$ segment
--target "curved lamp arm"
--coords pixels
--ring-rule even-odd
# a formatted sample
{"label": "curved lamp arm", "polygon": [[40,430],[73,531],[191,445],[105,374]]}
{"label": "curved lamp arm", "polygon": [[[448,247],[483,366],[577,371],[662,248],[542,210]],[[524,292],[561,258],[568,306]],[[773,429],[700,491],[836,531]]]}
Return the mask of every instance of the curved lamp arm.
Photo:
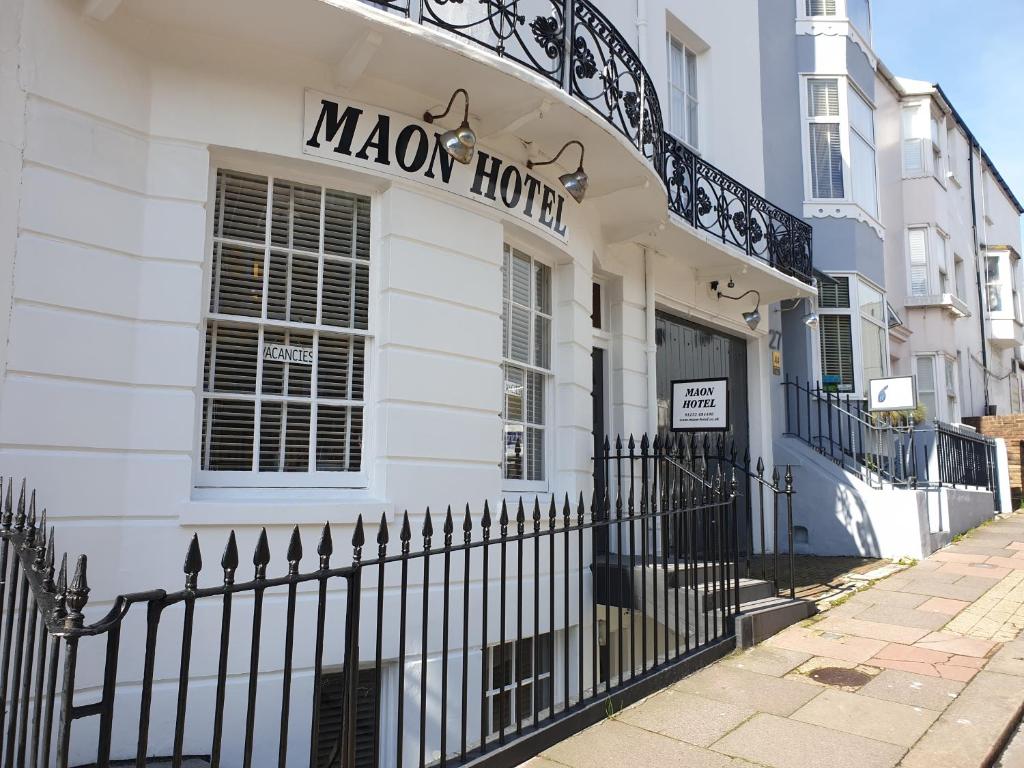
{"label": "curved lamp arm", "polygon": [[563,146],[551,160],[539,162],[528,161],[526,166],[530,169],[553,164],[558,160],[568,147],[575,144],[580,147],[580,153],[579,168],[582,170],[585,152],[585,146],[578,140],[571,140]]}
{"label": "curved lamp arm", "polygon": [[461,93],[465,100],[465,106],[463,122],[464,125],[468,124],[469,104],[469,99],[468,92],[463,88],[458,88],[453,93],[444,112],[437,115],[432,115],[429,111],[424,113],[423,120],[428,123],[432,123],[436,120],[443,118],[451,112],[456,97]]}
{"label": "curved lamp arm", "polygon": [[756,301],[755,308],[759,306],[760,302],[760,295],[758,290],[751,289],[738,296],[732,296],[717,290],[717,295],[718,299],[725,298],[738,301],[740,300],[753,293],[756,297]]}

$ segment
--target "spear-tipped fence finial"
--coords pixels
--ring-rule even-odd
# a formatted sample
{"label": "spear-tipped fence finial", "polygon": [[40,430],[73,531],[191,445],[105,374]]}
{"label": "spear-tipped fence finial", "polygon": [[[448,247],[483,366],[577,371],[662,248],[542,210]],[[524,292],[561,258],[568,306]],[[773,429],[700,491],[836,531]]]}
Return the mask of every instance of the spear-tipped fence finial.
{"label": "spear-tipped fence finial", "polygon": [[194,591],[197,587],[198,575],[202,568],[202,560],[198,534],[194,533],[189,545],[184,563],[183,570],[185,574],[185,589]]}
{"label": "spear-tipped fence finial", "polygon": [[378,553],[378,557],[383,558],[386,556],[387,546],[389,542],[389,531],[386,517],[386,513],[382,512],[377,535]]}
{"label": "spear-tipped fence finial", "polygon": [[234,583],[235,574],[239,565],[239,555],[237,545],[235,532],[231,529],[221,560],[221,566],[223,570],[223,576],[224,584],[229,586]]}
{"label": "spear-tipped fence finial", "polygon": [[41,513],[39,526],[36,532],[34,543],[35,543],[36,553],[32,566],[34,571],[38,573],[43,572],[45,565],[47,542],[47,515],[45,507]]}
{"label": "spear-tipped fence finial", "polygon": [[49,533],[47,544],[45,549],[44,566],[42,571],[43,577],[42,588],[47,592],[53,592],[55,588],[54,582],[55,546],[55,531],[51,526]]}
{"label": "spear-tipped fence finial", "polygon": [[67,628],[81,627],[84,619],[83,611],[87,603],[90,591],[87,578],[87,556],[83,554],[78,557],[74,575],[67,591],[65,600],[68,612],[64,622]]}
{"label": "spear-tipped fence finial", "polygon": [[13,477],[8,480],[3,512],[0,518],[0,526],[5,530],[10,530],[13,518]]}
{"label": "spear-tipped fence finial", "polygon": [[294,576],[298,575],[299,565],[303,555],[303,549],[301,540],[301,536],[298,525],[295,525],[291,533],[288,546],[286,553],[286,559],[288,563],[288,576]]}
{"label": "spear-tipped fence finial", "polygon": [[22,545],[27,549],[34,548],[36,528],[36,490],[33,489],[30,496],[30,500],[24,528],[25,533]]}
{"label": "spear-tipped fence finial", "polygon": [[253,559],[253,563],[255,567],[255,580],[261,580],[265,579],[268,565],[271,557],[270,552],[266,528],[262,527],[254,552]]}
{"label": "spear-tipped fence finial", "polygon": [[409,521],[408,511],[406,509],[403,513],[403,519],[400,534],[401,550],[403,554],[408,554],[410,549],[410,542],[412,537],[411,528]]}
{"label": "spear-tipped fence finial", "polygon": [[62,557],[55,589],[56,597],[53,610],[53,616],[56,618],[63,618],[66,614],[67,590],[67,555],[65,552]]}
{"label": "spear-tipped fence finial", "polygon": [[490,537],[490,530],[492,522],[489,506],[489,502],[485,499],[481,521],[482,537],[486,542]]}
{"label": "spear-tipped fence finial", "polygon": [[356,525],[354,529],[351,543],[353,550],[353,564],[357,563],[361,561],[363,547],[365,543],[365,538],[364,527],[361,512],[357,517]]}
{"label": "spear-tipped fence finial", "polygon": [[433,529],[430,509],[428,506],[426,510],[422,532],[424,550],[429,550],[431,547],[433,533]]}
{"label": "spear-tipped fence finial", "polygon": [[444,546],[447,549],[451,547],[452,543],[452,535],[454,528],[453,518],[452,517],[451,507],[449,504],[447,507],[445,519],[443,524]]}
{"label": "spear-tipped fence finial", "polygon": [[473,526],[470,508],[468,502],[465,506],[464,518],[462,527],[464,544],[471,544],[472,530]]}
{"label": "spear-tipped fence finial", "polygon": [[327,570],[329,567],[330,559],[333,553],[333,540],[329,520],[323,526],[317,548],[317,553],[319,557],[320,570]]}
{"label": "spear-tipped fence finial", "polygon": [[21,485],[17,510],[14,519],[14,528],[19,531],[23,529],[25,521],[26,484],[26,480],[23,478]]}

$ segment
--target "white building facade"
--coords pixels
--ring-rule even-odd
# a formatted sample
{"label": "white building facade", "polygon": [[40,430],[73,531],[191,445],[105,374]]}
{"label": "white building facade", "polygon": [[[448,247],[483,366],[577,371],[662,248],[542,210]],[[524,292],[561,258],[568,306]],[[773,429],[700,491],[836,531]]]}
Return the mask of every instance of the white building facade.
{"label": "white building facade", "polygon": [[[782,331],[782,385],[776,388],[776,458],[793,465],[798,484],[808,492],[796,501],[795,548],[807,553],[921,558],[993,513],[999,451],[995,442],[958,426],[962,418],[1019,410],[1017,297],[1020,207],[973,136],[936,87],[893,77],[872,47],[871,3],[866,0],[798,0],[783,5],[789,13],[762,14],[762,85],[765,110],[766,187],[769,195],[790,209],[800,208],[815,230],[817,295],[813,301],[782,302],[778,309]],[[909,404],[899,413],[870,412],[870,381],[911,375],[919,409]]]}
{"label": "white building facade", "polygon": [[879,67],[879,132],[886,137],[879,159],[886,231],[886,283],[891,304],[902,322],[892,324],[890,345],[893,373],[915,376],[926,417],[956,423],[965,417],[1022,412],[1019,361],[1024,340],[1020,302],[1020,215],[1024,210],[963,120],[936,85],[896,77],[883,67]]}
{"label": "white building facade", "polygon": [[[296,524],[309,546],[326,520],[346,548],[358,518],[389,521],[393,544],[404,512],[418,537],[426,510],[472,509],[538,497],[542,506],[594,492],[594,454],[604,436],[669,433],[672,381],[717,378],[729,381],[727,443],[772,466],[773,332],[782,328],[769,306],[813,297],[809,229],[766,198],[758,4],[615,3],[573,3],[571,33],[552,3],[536,1],[511,16],[429,0],[415,3],[305,0],[163,3],[156,0],[3,0],[0,142],[0,283],[4,288],[0,437],[4,474],[29,478],[56,529],[58,548],[91,553],[89,620],[105,613],[120,592],[179,584],[182,553],[197,530],[208,560],[232,530],[246,553],[266,527],[271,553],[284,553]],[[380,732],[395,730],[394,711],[402,696],[393,628],[383,652]],[[173,694],[158,686],[150,755],[173,752]],[[478,140],[471,161],[463,165],[444,149],[442,132],[459,128],[463,111]],[[179,750],[208,755],[211,724],[195,713]],[[112,758],[133,757],[135,723],[114,728]],[[277,754],[277,727],[256,729],[248,755]],[[590,185],[579,204],[558,177],[584,168]],[[242,723],[225,724],[225,754],[242,763]],[[409,714],[397,742],[410,744],[404,764],[415,762],[416,714]],[[314,673],[306,645],[293,690],[308,693]],[[414,678],[443,655],[433,648],[401,669]],[[84,685],[100,683],[99,654],[79,666]],[[465,647],[475,671],[496,640]],[[228,674],[227,687],[244,698],[243,667]],[[215,680],[210,676],[190,703],[213,700]],[[280,661],[260,660],[273,690]],[[156,681],[173,680],[178,667],[160,662]],[[586,575],[585,562],[566,559],[557,567]],[[592,628],[581,623],[557,630],[575,638]],[[392,738],[380,765],[399,765]],[[286,748],[305,755],[309,730]],[[142,667],[137,643],[121,663]],[[527,637],[557,631],[528,621]],[[214,646],[213,624],[195,641]],[[428,763],[442,752],[432,731]],[[286,609],[268,602],[265,623]],[[213,655],[198,664],[212,676]],[[259,717],[280,715],[267,703]]]}

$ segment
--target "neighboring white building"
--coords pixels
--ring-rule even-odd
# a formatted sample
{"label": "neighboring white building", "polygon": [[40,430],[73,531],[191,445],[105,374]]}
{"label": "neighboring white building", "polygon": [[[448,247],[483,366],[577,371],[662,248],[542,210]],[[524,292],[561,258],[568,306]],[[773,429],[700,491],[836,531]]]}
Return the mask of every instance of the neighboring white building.
{"label": "neighboring white building", "polygon": [[[1019,281],[1020,206],[937,87],[892,78],[872,47],[870,0],[796,0],[761,18],[762,98],[765,104],[766,188],[770,197],[814,222],[817,301],[781,302],[782,380],[776,390],[776,458],[793,464],[797,484],[795,546],[801,552],[896,557],[926,555],[958,533],[993,514],[994,443],[969,432],[938,426],[934,420],[958,423],[962,417],[1019,410],[1020,314],[1014,312]],[[869,381],[905,374],[916,375],[916,389],[929,423],[912,434],[906,420],[868,412]],[[995,315],[981,312],[977,271],[983,260],[992,277],[984,290],[999,309]],[[954,453],[982,457],[964,461],[948,459]],[[951,495],[950,485],[969,488]],[[985,471],[963,471],[968,463]]]}
{"label": "neighboring white building", "polygon": [[929,417],[955,423],[966,417],[1022,412],[1020,362],[1024,333],[1019,294],[1022,286],[1020,217],[1024,210],[972,133],[938,86],[895,76],[879,66],[877,127],[883,140],[879,160],[884,205],[882,216],[886,229],[886,288],[897,319],[891,322],[890,345],[893,374],[916,375],[920,399]]}
{"label": "neighboring white building", "polygon": [[[118,592],[180,584],[182,553],[198,529],[208,561],[232,528],[246,553],[266,525],[272,553],[284,553],[292,524],[302,525],[308,551],[325,519],[346,543],[356,519],[397,521],[406,509],[417,532],[425,511],[539,495],[542,501],[592,494],[595,437],[667,431],[671,381],[718,376],[730,380],[730,441],[772,466],[773,387],[769,305],[812,297],[809,234],[765,193],[758,3],[639,3],[601,2],[614,27],[591,15],[575,28],[573,67],[548,52],[566,44],[548,3],[536,1],[501,46],[478,5],[421,0],[406,17],[404,2],[229,0],[4,0],[0,40],[0,450],[4,475],[27,476],[56,526],[58,546],[92,555],[90,619],[104,613]],[[434,133],[459,127],[464,103],[456,88],[468,92],[468,120],[479,140],[470,166],[453,163]],[[581,161],[573,145],[555,167],[527,167],[552,158],[570,140],[582,141],[590,190],[579,205],[558,180]],[[115,757],[130,756],[134,724],[115,730]],[[205,754],[205,723],[186,734],[185,752]],[[257,732],[257,753],[276,753],[276,730]],[[421,116],[443,111],[452,96],[454,111],[431,127]],[[121,653],[126,666],[140,665],[138,645]],[[311,670],[306,664],[294,685],[309,693]],[[758,325],[741,317],[757,307],[767,318]],[[174,679],[177,666],[160,665],[158,680]],[[167,755],[165,727],[151,749]],[[236,761],[239,722],[227,734]],[[281,616],[281,602],[268,606],[265,622]],[[242,688],[246,675],[232,671],[229,685]]]}

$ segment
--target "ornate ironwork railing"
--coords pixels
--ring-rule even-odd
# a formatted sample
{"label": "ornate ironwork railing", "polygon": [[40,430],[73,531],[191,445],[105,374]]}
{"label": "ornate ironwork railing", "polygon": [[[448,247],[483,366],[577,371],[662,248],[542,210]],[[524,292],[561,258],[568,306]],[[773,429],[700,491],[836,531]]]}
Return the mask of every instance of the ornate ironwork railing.
{"label": "ornate ironwork railing", "polygon": [[694,227],[788,275],[809,283],[812,276],[812,229],[809,224],[782,209],[701,158],[664,129],[662,111],[652,79],[628,41],[590,0],[363,0],[372,5],[390,10],[481,45],[499,56],[510,59],[565,89],[569,94],[587,104],[649,160],[667,188],[669,210]]}

